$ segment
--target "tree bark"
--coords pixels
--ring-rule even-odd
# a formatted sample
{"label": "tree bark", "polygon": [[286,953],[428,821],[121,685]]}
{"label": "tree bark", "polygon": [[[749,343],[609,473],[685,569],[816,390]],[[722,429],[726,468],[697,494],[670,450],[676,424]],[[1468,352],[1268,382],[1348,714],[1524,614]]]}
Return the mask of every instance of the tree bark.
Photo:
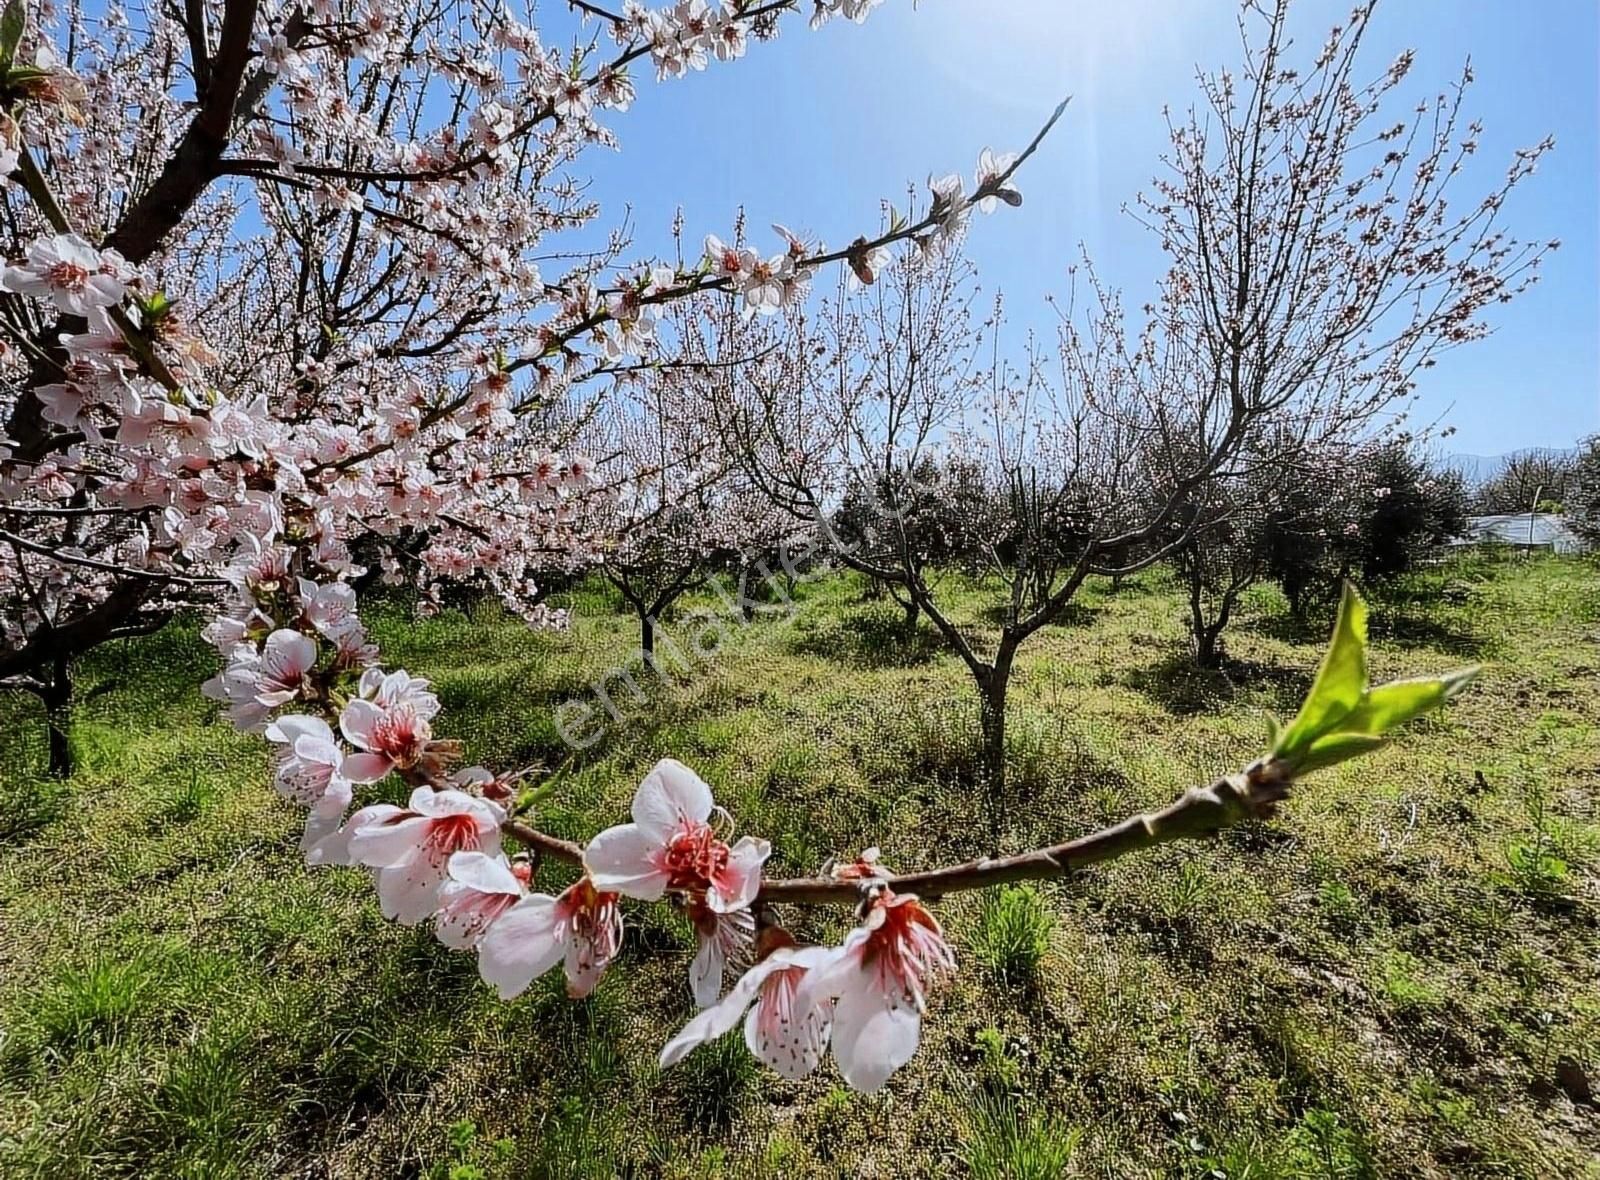
{"label": "tree bark", "polygon": [[72,693],[71,666],[65,655],[58,655],[54,659],[40,695],[45,708],[48,745],[48,773],[55,778],[69,778],[73,771],[73,759],[70,741],[70,716]]}
{"label": "tree bark", "polygon": [[988,797],[992,825],[998,827],[1000,807],[1006,793],[1007,781],[1006,758],[1006,705],[1015,647],[1003,636],[995,660],[977,676],[980,699],[980,723],[982,742],[980,769],[984,788]]}
{"label": "tree bark", "polygon": [[652,662],[652,667],[655,648],[655,620],[648,612],[641,612],[639,616],[641,629],[641,649],[646,659]]}
{"label": "tree bark", "polygon": [[914,598],[901,603],[904,614],[903,625],[908,634],[914,634],[917,628],[921,612],[919,605]]}

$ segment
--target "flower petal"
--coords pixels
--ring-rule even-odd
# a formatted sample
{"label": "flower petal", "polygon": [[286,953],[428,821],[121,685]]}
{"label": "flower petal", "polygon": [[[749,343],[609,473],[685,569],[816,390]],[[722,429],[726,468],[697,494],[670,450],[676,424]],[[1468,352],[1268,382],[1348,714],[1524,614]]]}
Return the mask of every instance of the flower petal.
{"label": "flower petal", "polygon": [[378,781],[387,775],[392,767],[391,759],[381,754],[366,752],[358,752],[346,756],[340,764],[339,773],[354,783],[369,783]]}
{"label": "flower petal", "polygon": [[549,970],[561,960],[566,947],[557,937],[556,899],[546,894],[533,894],[520,901],[492,924],[479,940],[479,972],[485,982],[497,988],[501,1000],[512,999],[526,989],[534,978]]}
{"label": "flower petal", "polygon": [[885,993],[868,973],[861,971],[858,983],[840,997],[835,1008],[832,1036],[833,1055],[843,1077],[850,1086],[866,1094],[879,1090],[892,1073],[912,1058],[919,1044],[921,1016],[915,1007],[898,996]]}
{"label": "flower petal", "polygon": [[405,925],[417,925],[437,912],[439,887],[445,879],[442,867],[418,855],[408,861],[384,868],[378,874],[377,886],[381,910],[385,917]]}
{"label": "flower petal", "polygon": [[632,817],[636,824],[664,842],[685,820],[696,824],[705,822],[711,814],[713,803],[711,790],[692,769],[673,759],[662,759],[649,773],[638,788],[632,803]]}
{"label": "flower petal", "polygon": [[[745,1042],[751,1053],[781,1075],[791,1080],[798,1080],[815,1070],[828,1044],[833,1016],[833,1004],[827,1000],[820,1001],[803,1010],[794,1004],[794,990],[790,991],[788,1005],[777,1003],[776,991],[783,988],[797,989],[798,983],[790,977],[781,976],[769,982],[747,1016],[744,1027]],[[783,972],[792,974],[804,970],[792,964],[781,964]]]}
{"label": "flower petal", "polygon": [[714,932],[710,937],[701,936],[699,949],[690,967],[690,984],[697,1007],[706,1008],[716,1003],[721,990],[726,959],[721,940]]}
{"label": "flower petal", "polygon": [[[343,808],[329,814],[319,807],[308,812],[305,829],[300,842],[300,849],[305,856],[307,864],[344,863],[340,860],[330,858],[337,855],[328,842],[337,837],[343,817]],[[347,853],[347,849],[338,850]]]}
{"label": "flower petal", "polygon": [[361,698],[354,698],[346,704],[340,715],[340,728],[347,740],[361,748],[366,748],[374,727],[385,715],[385,711],[371,701]]}
{"label": "flower petal", "polygon": [[584,852],[584,865],[597,889],[649,901],[659,900],[670,878],[668,874],[655,866],[656,857],[662,847],[662,841],[638,824],[616,825],[598,834],[589,841]]}
{"label": "flower petal", "polygon": [[728,863],[712,882],[713,887],[707,894],[707,905],[713,912],[722,913],[748,908],[759,892],[762,866],[771,853],[771,846],[768,840],[746,836],[737,841],[731,848]]}
{"label": "flower petal", "polygon": [[383,820],[366,824],[352,834],[349,841],[349,851],[354,862],[378,868],[386,868],[405,863],[417,856],[423,839],[432,820],[413,812],[396,809],[395,813]]}
{"label": "flower petal", "polygon": [[769,958],[746,971],[721,1000],[699,1012],[663,1048],[658,1062],[663,1069],[674,1065],[695,1048],[730,1032],[738,1022],[768,976],[787,964]]}
{"label": "flower petal", "polygon": [[334,740],[331,728],[321,718],[307,715],[285,715],[279,717],[265,729],[264,736],[270,741],[296,746],[302,737],[316,738],[331,744]]}
{"label": "flower petal", "polygon": [[453,854],[448,861],[448,874],[451,879],[479,892],[488,893],[506,893],[520,896],[525,892],[522,885],[503,856],[490,856],[478,851],[461,851]]}

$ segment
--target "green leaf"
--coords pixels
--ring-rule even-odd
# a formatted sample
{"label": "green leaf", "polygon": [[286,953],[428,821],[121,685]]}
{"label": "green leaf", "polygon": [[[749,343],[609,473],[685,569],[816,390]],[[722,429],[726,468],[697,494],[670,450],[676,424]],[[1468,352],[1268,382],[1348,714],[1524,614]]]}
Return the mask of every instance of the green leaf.
{"label": "green leaf", "polygon": [[1435,678],[1413,678],[1395,681],[1369,690],[1356,708],[1339,723],[1339,730],[1343,732],[1382,736],[1424,713],[1440,707],[1462,691],[1478,674],[1479,668],[1472,665]]}
{"label": "green leaf", "polygon": [[26,13],[22,0],[9,0],[0,19],[0,67],[9,67],[13,62],[26,26]]}
{"label": "green leaf", "polygon": [[1280,736],[1272,752],[1277,756],[1290,759],[1305,751],[1320,737],[1335,730],[1343,719],[1357,707],[1367,689],[1366,647],[1367,643],[1367,607],[1351,584],[1346,582],[1331,642],[1311,688],[1296,718]]}
{"label": "green leaf", "polygon": [[1307,750],[1295,758],[1295,774],[1302,774],[1334,765],[1338,763],[1374,751],[1387,743],[1384,738],[1356,733],[1336,733],[1321,737],[1311,743]]}

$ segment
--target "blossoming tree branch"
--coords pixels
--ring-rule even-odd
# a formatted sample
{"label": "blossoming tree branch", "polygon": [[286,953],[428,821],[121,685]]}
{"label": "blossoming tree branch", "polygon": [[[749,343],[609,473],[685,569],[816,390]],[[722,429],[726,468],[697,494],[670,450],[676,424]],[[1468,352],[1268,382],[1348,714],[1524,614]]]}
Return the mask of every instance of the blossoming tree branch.
{"label": "blossoming tree branch", "polygon": [[[13,1],[0,19],[0,162],[15,245],[0,280],[7,388],[0,470],[0,598],[7,641],[0,678],[59,707],[71,657],[101,641],[154,627],[182,604],[204,604],[224,667],[203,689],[274,750],[276,790],[307,811],[302,847],[309,864],[365,866],[384,914],[476,955],[481,976],[508,1000],[559,966],[572,996],[588,995],[619,953],[626,905],[674,901],[698,937],[688,983],[699,1012],[661,1051],[664,1066],[741,1024],[751,1052],[789,1078],[814,1070],[829,1050],[849,1085],[874,1091],[914,1054],[928,997],[958,961],[932,909],[940,896],[1006,882],[1068,875],[1096,862],[1269,815],[1304,775],[1377,748],[1395,728],[1455,696],[1472,674],[1368,685],[1364,604],[1347,590],[1327,656],[1300,712],[1253,763],[1158,810],[1048,848],[897,875],[871,849],[849,850],[816,878],[766,880],[770,843],[738,828],[692,768],[662,760],[636,789],[630,819],[576,845],[539,830],[539,805],[559,784],[463,763],[464,743],[435,732],[441,705],[426,680],[384,666],[358,615],[358,588],[374,580],[476,580],[549,625],[536,580],[549,571],[621,563],[612,529],[638,529],[656,518],[649,498],[622,502],[576,442],[590,435],[607,379],[675,363],[657,309],[711,299],[747,318],[797,311],[818,268],[841,263],[853,285],[956,248],[972,213],[1021,203],[1014,177],[1061,111],[1017,155],[982,154],[971,186],[954,173],[932,181],[922,214],[893,212],[882,230],[834,250],[779,228],[774,251],[710,234],[698,258],[623,262],[625,233],[579,250],[559,238],[599,216],[568,170],[585,148],[615,141],[598,117],[634,101],[629,66],[649,60],[662,80],[745,55],[749,41],[772,37],[797,0],[684,0],[665,10],[576,4],[586,21],[569,48],[550,46],[495,1],[455,0],[418,13],[386,0],[319,0],[283,8],[255,0],[186,4],[181,15],[110,8],[96,17]],[[1423,327],[1470,335],[1470,316],[1534,260],[1471,227],[1422,275],[1448,309]],[[802,946],[783,926],[788,909],[810,905],[853,906],[859,923],[837,946]],[[867,17],[874,0],[814,0],[812,20]],[[553,860],[581,870],[561,893],[539,892],[539,873]],[[1470,293],[1449,277],[1471,268]]]}

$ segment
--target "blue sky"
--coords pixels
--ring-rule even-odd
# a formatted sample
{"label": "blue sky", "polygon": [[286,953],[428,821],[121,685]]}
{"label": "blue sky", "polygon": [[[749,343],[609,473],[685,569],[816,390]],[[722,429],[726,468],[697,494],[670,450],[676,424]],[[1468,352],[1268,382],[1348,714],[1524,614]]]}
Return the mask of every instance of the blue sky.
{"label": "blue sky", "polygon": [[[836,246],[877,225],[880,198],[900,198],[907,182],[954,169],[970,175],[980,147],[1022,147],[1061,96],[1074,96],[1066,118],[1020,177],[1025,205],[976,220],[969,244],[986,289],[1003,288],[1014,323],[1045,326],[1054,321],[1042,297],[1066,291],[1065,271],[1083,243],[1104,275],[1139,304],[1163,267],[1153,240],[1121,210],[1150,181],[1165,143],[1162,105],[1187,106],[1195,95],[1194,70],[1238,64],[1235,0],[923,0],[888,0],[862,27],[836,20],[816,34],[792,17],[776,42],[754,45],[745,60],[660,86],[638,71],[639,100],[628,113],[606,117],[623,141],[620,155],[591,154],[583,160],[609,218],[630,205],[640,254],[667,249],[673,212],[682,205],[688,241],[728,229],[742,204],[759,239],[772,220],[817,233]],[[1450,81],[1470,54],[1476,78],[1469,107],[1486,122],[1477,177],[1467,176],[1461,196],[1476,200],[1500,173],[1512,149],[1554,134],[1557,148],[1508,208],[1506,224],[1521,237],[1563,239],[1538,285],[1515,304],[1494,310],[1492,338],[1451,353],[1424,377],[1419,418],[1439,417],[1458,430],[1442,449],[1489,454],[1535,445],[1566,445],[1600,426],[1600,4],[1593,0],[1386,0],[1365,43],[1374,73],[1405,46],[1417,50],[1416,95]],[[1308,55],[1348,9],[1348,0],[1299,0],[1293,19]]]}

